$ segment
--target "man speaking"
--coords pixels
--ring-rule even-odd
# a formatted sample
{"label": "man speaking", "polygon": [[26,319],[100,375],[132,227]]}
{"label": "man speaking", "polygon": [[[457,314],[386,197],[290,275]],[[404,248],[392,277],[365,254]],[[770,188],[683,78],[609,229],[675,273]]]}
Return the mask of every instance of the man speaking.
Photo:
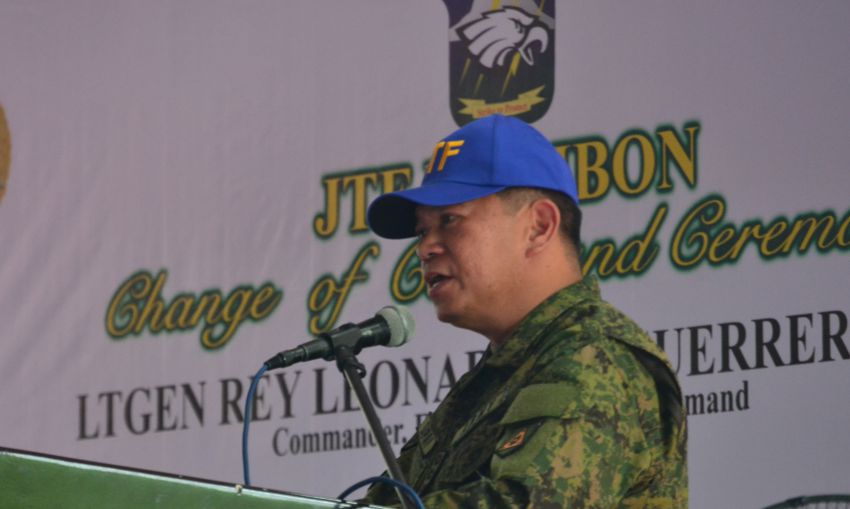
{"label": "man speaking", "polygon": [[[686,428],[680,388],[664,354],[633,321],[601,299],[596,278],[582,278],[579,256],[581,215],[575,183],[569,166],[542,134],[518,119],[496,115],[469,123],[436,144],[421,187],[379,196],[368,210],[369,225],[378,236],[395,239],[418,236],[418,253],[429,296],[441,321],[480,333],[490,341],[483,359],[463,377],[402,449],[399,462],[406,479],[429,507],[530,507],[686,509],[687,503]],[[386,486],[373,486],[366,501],[380,505],[399,504],[394,491]]]}

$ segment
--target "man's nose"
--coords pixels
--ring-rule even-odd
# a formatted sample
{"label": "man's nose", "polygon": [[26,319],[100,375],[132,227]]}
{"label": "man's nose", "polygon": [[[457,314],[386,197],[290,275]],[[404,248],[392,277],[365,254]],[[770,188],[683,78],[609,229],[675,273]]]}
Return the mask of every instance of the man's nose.
{"label": "man's nose", "polygon": [[420,236],[416,250],[416,254],[422,261],[426,261],[443,252],[444,249],[436,233],[432,231]]}

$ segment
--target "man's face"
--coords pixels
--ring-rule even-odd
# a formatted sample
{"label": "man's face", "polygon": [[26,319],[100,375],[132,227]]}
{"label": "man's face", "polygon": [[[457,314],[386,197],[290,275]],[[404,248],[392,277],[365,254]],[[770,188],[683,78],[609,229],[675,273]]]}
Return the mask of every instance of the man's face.
{"label": "man's face", "polygon": [[524,259],[526,234],[525,209],[515,212],[510,211],[497,195],[490,196],[456,205],[441,207],[418,206],[416,211],[417,221],[416,230],[420,240],[417,251],[420,258],[429,296],[435,305],[438,317],[441,321],[479,332],[491,338],[506,325],[506,318],[513,316],[511,302],[521,288],[521,270]]}

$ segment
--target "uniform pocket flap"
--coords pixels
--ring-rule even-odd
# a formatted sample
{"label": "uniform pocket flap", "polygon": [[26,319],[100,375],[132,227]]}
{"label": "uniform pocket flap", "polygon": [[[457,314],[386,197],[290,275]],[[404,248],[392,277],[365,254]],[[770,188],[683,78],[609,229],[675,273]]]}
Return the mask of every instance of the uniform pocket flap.
{"label": "uniform pocket flap", "polygon": [[566,384],[556,384],[538,384],[527,386],[519,392],[504,415],[499,424],[504,425],[535,419],[550,417],[551,418],[571,417],[577,413],[578,400],[575,388]]}

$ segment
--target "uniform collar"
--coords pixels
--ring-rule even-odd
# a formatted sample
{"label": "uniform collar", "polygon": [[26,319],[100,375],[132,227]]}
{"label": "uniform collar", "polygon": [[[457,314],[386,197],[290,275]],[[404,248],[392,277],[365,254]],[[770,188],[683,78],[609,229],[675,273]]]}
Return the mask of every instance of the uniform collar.
{"label": "uniform collar", "polygon": [[577,305],[587,300],[598,300],[600,296],[599,284],[596,276],[590,276],[562,289],[548,297],[525,316],[517,328],[504,343],[494,348],[492,344],[488,347],[485,363],[489,366],[496,367],[507,367],[519,364],[527,357],[526,353],[534,347],[545,334],[551,324],[557,320],[559,328],[567,328],[575,323],[577,317],[569,315],[569,311]]}

